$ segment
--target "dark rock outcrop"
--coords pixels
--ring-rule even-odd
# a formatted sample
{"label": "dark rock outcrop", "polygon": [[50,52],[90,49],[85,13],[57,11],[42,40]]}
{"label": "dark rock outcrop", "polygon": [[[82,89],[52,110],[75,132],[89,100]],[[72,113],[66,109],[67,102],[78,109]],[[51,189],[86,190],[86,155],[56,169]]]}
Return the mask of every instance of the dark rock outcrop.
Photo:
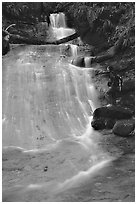
{"label": "dark rock outcrop", "polygon": [[128,119],[132,117],[133,113],[133,112],[126,108],[120,107],[121,106],[116,106],[110,105],[112,106],[104,106],[96,109],[93,114],[93,120],[101,118],[106,118],[118,120],[123,119]]}
{"label": "dark rock outcrop", "polygon": [[102,130],[106,128],[105,121],[105,119],[104,121],[101,117],[100,119],[93,120],[91,123],[91,126],[96,130]]}
{"label": "dark rock outcrop", "polygon": [[84,57],[76,57],[78,58],[74,58],[71,63],[76,66],[81,67],[85,67],[85,64]]}
{"label": "dark rock outcrop", "polygon": [[113,128],[113,133],[120,136],[125,137],[130,135],[130,132],[131,134],[135,127],[135,122],[132,118],[131,120],[125,120],[117,121]]}
{"label": "dark rock outcrop", "polygon": [[112,129],[115,123],[115,120],[110,119],[98,118],[100,119],[95,119],[91,122],[91,126],[96,130],[111,129]]}
{"label": "dark rock outcrop", "polygon": [[112,129],[116,122],[116,120],[127,119],[128,119],[132,118],[133,114],[133,112],[126,108],[120,107],[121,106],[116,106],[110,105],[112,106],[104,106],[96,109],[93,114],[93,121],[92,119],[91,125],[95,130]]}
{"label": "dark rock outcrop", "polygon": [[112,129],[115,124],[116,121],[112,119],[107,119],[109,120],[106,120],[105,126],[106,124],[106,129]]}

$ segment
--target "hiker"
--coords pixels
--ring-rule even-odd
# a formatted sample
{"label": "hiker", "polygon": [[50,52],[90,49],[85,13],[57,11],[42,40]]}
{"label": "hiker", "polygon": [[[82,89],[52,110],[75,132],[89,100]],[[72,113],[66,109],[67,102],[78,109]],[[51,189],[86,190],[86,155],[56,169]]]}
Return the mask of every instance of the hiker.
{"label": "hiker", "polygon": [[114,105],[116,104],[116,100],[119,95],[119,94],[122,90],[122,79],[119,75],[115,73],[113,68],[114,67],[111,66],[107,67],[107,71],[109,71],[109,80],[107,86],[108,84],[109,90],[108,89],[107,94],[112,104]]}

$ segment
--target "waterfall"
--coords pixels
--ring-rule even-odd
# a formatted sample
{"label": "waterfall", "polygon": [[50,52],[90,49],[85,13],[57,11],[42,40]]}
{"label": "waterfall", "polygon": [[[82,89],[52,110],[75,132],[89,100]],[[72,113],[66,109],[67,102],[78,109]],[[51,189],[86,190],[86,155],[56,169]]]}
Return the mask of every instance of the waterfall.
{"label": "waterfall", "polygon": [[[78,46],[73,44],[66,44],[64,45],[29,46],[27,49],[22,47],[16,51],[17,57],[4,59],[3,86],[3,96],[4,100],[3,107],[3,142],[4,146],[3,155],[3,176],[4,190],[11,201],[30,201],[31,198],[36,201],[52,201],[57,198],[60,193],[69,189],[73,189],[82,185],[88,185],[94,175],[98,175],[105,166],[107,166],[114,159],[101,149],[101,145],[98,145],[101,133],[92,129],[91,123],[93,111],[100,106],[98,99],[98,94],[92,80],[93,68],[83,69],[70,64],[70,58],[66,57],[61,60],[60,53],[64,48],[68,51],[71,51],[71,55],[75,58],[78,54]],[[57,40],[75,33],[74,29],[67,28],[64,13],[50,14],[51,28]],[[84,61],[88,67],[88,56]],[[12,184],[10,174],[12,177]],[[90,188],[93,186],[90,184]]]}
{"label": "waterfall", "polygon": [[65,15],[64,13],[56,13],[54,14],[50,14],[50,19],[51,25],[55,38],[58,40],[73,34],[76,32],[74,31],[76,30],[67,28],[66,24]]}
{"label": "waterfall", "polygon": [[50,14],[50,18],[51,26],[54,28],[60,28],[61,27],[66,28],[66,24],[65,15],[64,13],[56,13],[54,14]]}
{"label": "waterfall", "polygon": [[[67,28],[66,22],[65,15],[64,13],[56,13],[54,14],[50,14],[50,19],[51,25],[54,35],[54,37],[58,40],[66,37],[75,33],[75,30],[73,29]],[[71,54],[74,58],[75,57],[77,56],[77,52],[78,48],[77,45],[71,44],[69,44],[71,50]]]}
{"label": "waterfall", "polygon": [[72,56],[75,57],[78,55],[78,46],[73,44],[70,44]]}
{"label": "waterfall", "polygon": [[[55,46],[47,45],[45,46],[31,46],[26,50],[19,50],[17,54],[17,59],[11,64],[8,57],[5,65],[7,73],[3,76],[4,81],[3,96],[5,99],[3,109],[3,140],[5,148],[3,154],[4,170],[4,174],[5,191],[11,200],[16,198],[20,201],[28,200],[32,197],[35,201],[34,195],[41,201],[47,201],[47,195],[52,198],[56,198],[56,194],[81,185],[85,184],[92,179],[92,177],[102,170],[105,166],[109,164],[112,159],[105,151],[104,153],[98,143],[101,136],[99,132],[93,130],[91,126],[92,113],[99,105],[98,96],[92,80],[92,68],[82,69],[73,65],[69,64],[70,59],[66,57],[64,61],[60,60],[60,49],[66,47],[61,45]],[[71,48],[73,56],[77,56],[77,45],[70,44],[67,46]],[[60,18],[55,15],[51,22],[56,26]],[[7,188],[7,182],[12,182],[9,175],[13,175],[14,184]],[[49,166],[49,170],[45,172],[45,166]],[[17,97],[11,97],[16,93]],[[61,28],[52,27],[57,30]],[[14,73],[12,69],[14,63]],[[25,175],[23,179],[22,181],[22,175]],[[8,94],[5,93],[8,89]],[[11,86],[14,81],[15,84]],[[25,197],[27,193],[28,198]],[[22,168],[20,170],[14,170]],[[41,197],[39,197],[39,192]]]}

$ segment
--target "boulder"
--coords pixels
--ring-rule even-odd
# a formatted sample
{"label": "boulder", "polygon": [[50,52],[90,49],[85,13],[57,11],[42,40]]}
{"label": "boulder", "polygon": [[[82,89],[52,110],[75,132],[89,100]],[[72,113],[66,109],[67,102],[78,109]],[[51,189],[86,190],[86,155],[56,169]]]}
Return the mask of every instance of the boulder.
{"label": "boulder", "polygon": [[124,108],[120,106],[117,106],[112,105],[108,106],[104,106],[96,109],[95,110],[93,114],[93,120],[101,118],[107,119],[106,118],[117,120],[124,119],[128,119],[132,117],[133,113],[132,111],[126,108]]}
{"label": "boulder", "polygon": [[91,126],[96,130],[102,130],[106,128],[105,121],[102,119],[96,119],[91,122]]}
{"label": "boulder", "polygon": [[112,129],[116,121],[112,119],[107,119],[105,123],[106,129]]}
{"label": "boulder", "polygon": [[114,134],[124,137],[129,136],[132,131],[134,130],[135,126],[135,122],[132,118],[131,120],[125,120],[117,121],[113,128],[113,130],[112,130]]}
{"label": "boulder", "polygon": [[115,123],[115,120],[110,119],[98,118],[100,119],[95,119],[91,122],[91,126],[96,130],[111,129],[112,129]]}

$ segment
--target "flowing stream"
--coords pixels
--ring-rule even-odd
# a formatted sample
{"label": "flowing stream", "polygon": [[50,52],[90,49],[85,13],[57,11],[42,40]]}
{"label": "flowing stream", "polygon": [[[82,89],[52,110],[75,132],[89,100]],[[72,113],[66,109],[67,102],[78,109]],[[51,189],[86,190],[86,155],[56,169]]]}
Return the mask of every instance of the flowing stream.
{"label": "flowing stream", "polygon": [[[96,175],[114,159],[98,145],[101,135],[99,132],[93,130],[91,126],[92,115],[94,110],[100,106],[98,98],[98,93],[92,82],[92,73],[93,67],[85,69],[81,69],[70,64],[71,58],[77,55],[77,46],[70,44],[72,56],[61,58],[62,54],[68,45],[63,45],[57,46],[20,46],[10,52],[3,60],[3,114],[3,201],[56,201],[56,195],[61,192],[84,184],[90,180],[95,175]],[[64,14],[51,14],[51,23],[55,34],[58,39],[75,32],[69,29],[65,25]]]}
{"label": "flowing stream", "polygon": [[63,13],[57,13],[59,14],[54,13],[56,14],[51,14],[50,17],[51,24],[52,30],[54,37],[58,40],[73,34],[75,33],[75,30],[73,29],[67,28],[65,17],[65,14]]}

